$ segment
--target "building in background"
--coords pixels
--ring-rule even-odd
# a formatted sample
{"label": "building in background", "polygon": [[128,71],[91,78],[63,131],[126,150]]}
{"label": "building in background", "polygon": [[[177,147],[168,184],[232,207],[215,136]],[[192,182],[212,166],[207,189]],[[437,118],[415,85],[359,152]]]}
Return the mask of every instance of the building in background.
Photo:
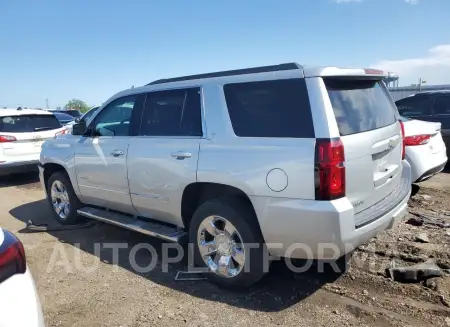
{"label": "building in background", "polygon": [[450,84],[446,84],[444,85],[417,85],[397,87],[389,87],[389,90],[394,101],[396,101],[414,94],[421,92],[429,91],[433,91],[450,90]]}
{"label": "building in background", "polygon": [[409,96],[420,92],[433,91],[450,90],[450,84],[440,85],[425,85],[426,81],[419,79],[419,82],[420,83],[408,86],[404,86],[398,87],[399,76],[395,73],[389,71],[388,75],[384,80],[389,90],[394,101],[396,101]]}

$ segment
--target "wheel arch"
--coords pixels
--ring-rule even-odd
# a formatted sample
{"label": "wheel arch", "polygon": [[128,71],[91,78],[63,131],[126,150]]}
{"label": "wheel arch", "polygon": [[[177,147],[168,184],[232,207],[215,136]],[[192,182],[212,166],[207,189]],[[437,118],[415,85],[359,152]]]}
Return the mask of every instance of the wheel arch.
{"label": "wheel arch", "polygon": [[256,216],[256,211],[250,198],[244,191],[237,187],[225,184],[210,182],[195,182],[186,186],[183,192],[181,203],[181,216],[185,228],[188,228],[193,215],[198,206],[207,201],[213,199],[231,197],[240,199],[248,205]]}
{"label": "wheel arch", "polygon": [[[47,188],[48,181],[49,179],[55,172],[60,171],[64,172],[68,177],[77,196],[79,196],[79,191],[77,182],[75,177],[70,174],[68,169],[64,165],[60,163],[48,162],[49,163],[42,164],[43,170],[43,179],[45,187]],[[47,189],[45,189],[46,193]]]}

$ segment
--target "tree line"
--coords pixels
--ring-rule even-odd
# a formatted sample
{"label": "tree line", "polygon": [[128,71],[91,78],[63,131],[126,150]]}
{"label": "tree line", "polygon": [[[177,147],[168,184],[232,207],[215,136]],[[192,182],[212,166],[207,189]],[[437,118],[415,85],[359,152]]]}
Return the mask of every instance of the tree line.
{"label": "tree line", "polygon": [[74,109],[78,110],[83,113],[88,111],[90,108],[90,106],[85,102],[81,100],[77,99],[73,99],[69,101],[65,106],[66,109]]}

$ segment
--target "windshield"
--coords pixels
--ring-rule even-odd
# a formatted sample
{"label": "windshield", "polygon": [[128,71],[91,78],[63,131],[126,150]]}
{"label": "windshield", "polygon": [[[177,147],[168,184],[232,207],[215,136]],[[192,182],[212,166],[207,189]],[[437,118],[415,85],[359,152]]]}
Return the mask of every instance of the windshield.
{"label": "windshield", "polygon": [[63,113],[54,113],[54,114],[58,120],[63,121],[70,121],[75,120],[73,119],[75,118],[70,115]]}
{"label": "windshield", "polygon": [[20,115],[18,116],[8,116],[0,118],[0,132],[5,133],[22,133],[49,130],[61,128],[61,124],[58,120],[54,115]]}
{"label": "windshield", "polygon": [[372,80],[361,80],[330,78],[324,80],[335,115],[339,130],[342,136],[364,132],[384,127],[392,124],[396,122],[396,108],[385,87],[381,82]]}
{"label": "windshield", "polygon": [[84,114],[82,117],[83,120],[88,121],[92,116],[94,114],[98,111],[99,107],[94,107],[96,108],[93,108]]}

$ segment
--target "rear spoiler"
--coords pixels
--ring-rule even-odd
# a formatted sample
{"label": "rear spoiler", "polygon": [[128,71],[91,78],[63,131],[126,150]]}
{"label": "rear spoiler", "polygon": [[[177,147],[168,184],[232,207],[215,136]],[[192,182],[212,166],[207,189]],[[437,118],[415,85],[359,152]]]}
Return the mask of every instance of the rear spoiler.
{"label": "rear spoiler", "polygon": [[381,80],[387,78],[388,74],[381,70],[369,68],[348,68],[326,67],[316,67],[312,68],[304,67],[304,75],[307,79],[307,77],[346,77],[350,78],[357,77],[362,77],[368,79],[374,79]]}

